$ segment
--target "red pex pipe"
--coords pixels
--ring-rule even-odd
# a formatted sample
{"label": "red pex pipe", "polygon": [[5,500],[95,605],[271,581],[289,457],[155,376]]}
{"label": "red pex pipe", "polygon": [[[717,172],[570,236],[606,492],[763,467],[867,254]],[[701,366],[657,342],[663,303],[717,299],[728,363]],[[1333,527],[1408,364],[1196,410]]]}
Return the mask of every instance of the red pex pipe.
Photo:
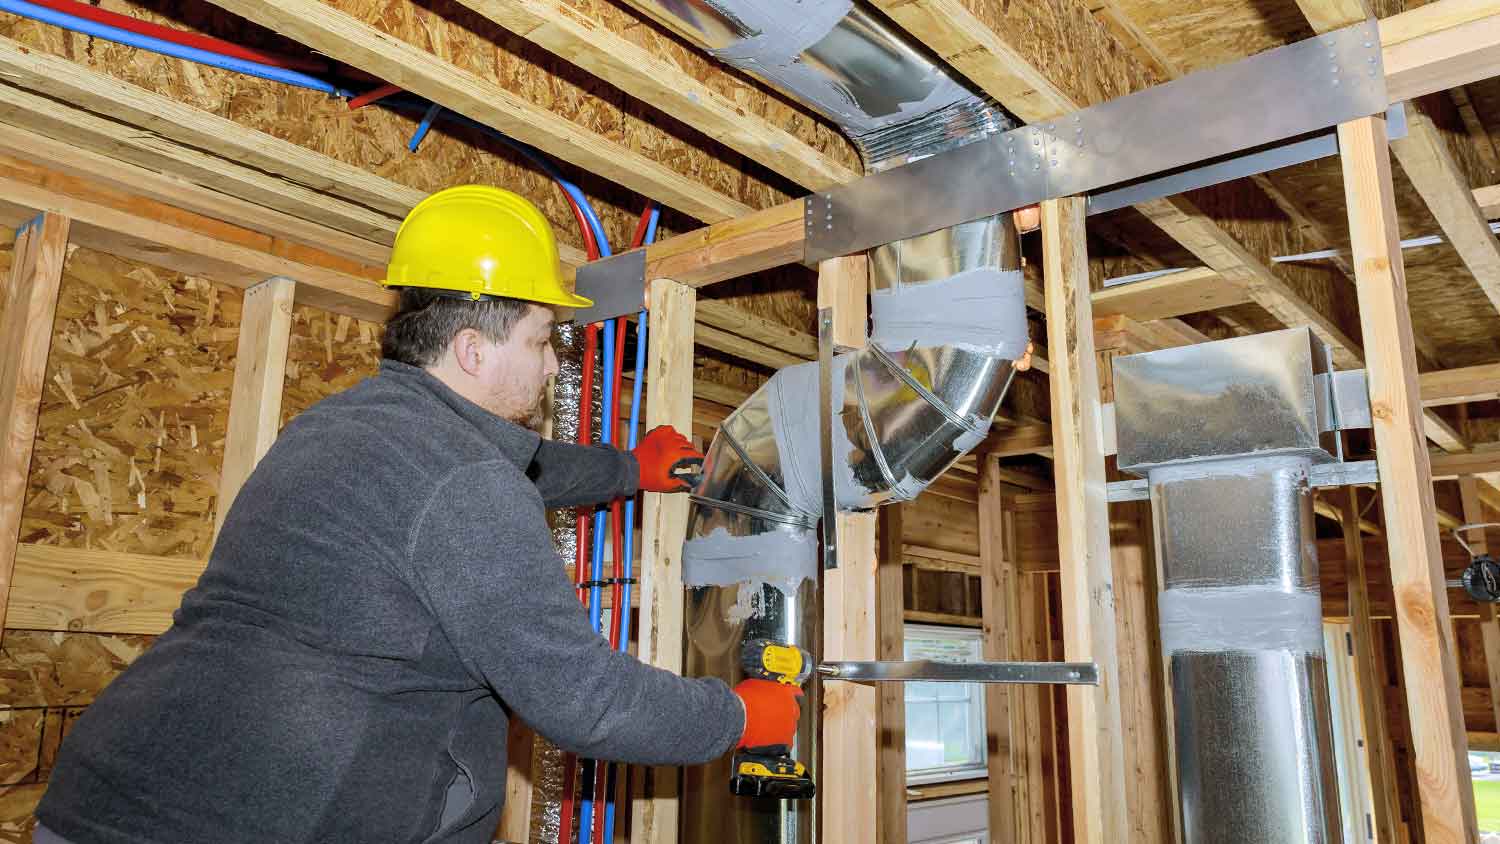
{"label": "red pex pipe", "polygon": [[30,0],[37,5],[139,34],[235,58],[283,68],[315,73],[326,73],[329,69],[329,63],[320,59],[291,56],[250,48],[210,36],[173,28],[72,0]]}

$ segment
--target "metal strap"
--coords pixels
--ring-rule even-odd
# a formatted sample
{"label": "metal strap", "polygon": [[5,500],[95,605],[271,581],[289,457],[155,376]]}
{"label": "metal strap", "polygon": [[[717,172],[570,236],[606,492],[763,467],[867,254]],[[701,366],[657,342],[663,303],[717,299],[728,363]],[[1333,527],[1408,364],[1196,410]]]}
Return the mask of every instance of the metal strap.
{"label": "metal strap", "polygon": [[837,569],[836,515],[836,503],[833,476],[832,433],[833,418],[832,411],[832,366],[833,348],[831,308],[820,308],[818,312],[819,322],[818,337],[820,448],[822,475],[822,488],[823,510],[822,517],[823,569]]}
{"label": "metal strap", "polygon": [[795,517],[733,502],[690,494],[689,498],[692,502],[722,510],[751,516],[778,523],[809,529],[816,528],[816,523]]}

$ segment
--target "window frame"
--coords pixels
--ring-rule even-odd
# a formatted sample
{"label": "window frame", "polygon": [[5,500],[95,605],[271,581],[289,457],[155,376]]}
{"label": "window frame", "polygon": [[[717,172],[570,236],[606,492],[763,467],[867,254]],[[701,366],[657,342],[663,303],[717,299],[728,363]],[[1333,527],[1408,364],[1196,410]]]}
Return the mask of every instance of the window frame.
{"label": "window frame", "polygon": [[[972,696],[969,705],[969,727],[978,755],[975,762],[958,765],[945,765],[912,771],[908,754],[906,781],[911,786],[978,779],[988,777],[986,696],[984,684],[969,684]],[[976,645],[976,661],[983,659],[983,634],[981,629],[920,623],[904,623],[903,628],[903,653],[911,634],[970,641]],[[909,734],[910,714],[908,709],[906,729]]]}

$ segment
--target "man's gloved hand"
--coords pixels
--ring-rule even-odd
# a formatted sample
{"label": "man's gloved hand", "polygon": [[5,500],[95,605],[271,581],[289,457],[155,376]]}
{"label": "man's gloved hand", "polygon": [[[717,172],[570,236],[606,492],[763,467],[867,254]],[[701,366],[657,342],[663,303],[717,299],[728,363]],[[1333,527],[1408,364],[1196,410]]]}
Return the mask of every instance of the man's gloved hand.
{"label": "man's gloved hand", "polygon": [[800,714],[799,698],[803,697],[803,690],[799,687],[763,679],[746,679],[732,689],[741,698],[746,714],[745,727],[737,748],[748,748],[793,745]]}
{"label": "man's gloved hand", "polygon": [[695,486],[701,477],[704,456],[681,434],[669,425],[661,425],[650,430],[641,438],[632,453],[636,458],[640,467],[638,488],[643,491],[663,493],[688,492]]}

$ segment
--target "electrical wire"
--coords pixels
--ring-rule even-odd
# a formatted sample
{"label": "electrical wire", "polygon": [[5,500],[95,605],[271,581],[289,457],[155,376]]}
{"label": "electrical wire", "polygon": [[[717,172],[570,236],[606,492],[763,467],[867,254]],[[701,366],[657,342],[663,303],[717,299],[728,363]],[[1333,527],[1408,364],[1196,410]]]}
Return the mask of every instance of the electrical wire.
{"label": "electrical wire", "polygon": [[0,10],[86,35],[193,62],[343,97],[350,97],[350,93],[316,77],[294,70],[239,58],[133,31],[80,17],[23,0],[0,0]]}

